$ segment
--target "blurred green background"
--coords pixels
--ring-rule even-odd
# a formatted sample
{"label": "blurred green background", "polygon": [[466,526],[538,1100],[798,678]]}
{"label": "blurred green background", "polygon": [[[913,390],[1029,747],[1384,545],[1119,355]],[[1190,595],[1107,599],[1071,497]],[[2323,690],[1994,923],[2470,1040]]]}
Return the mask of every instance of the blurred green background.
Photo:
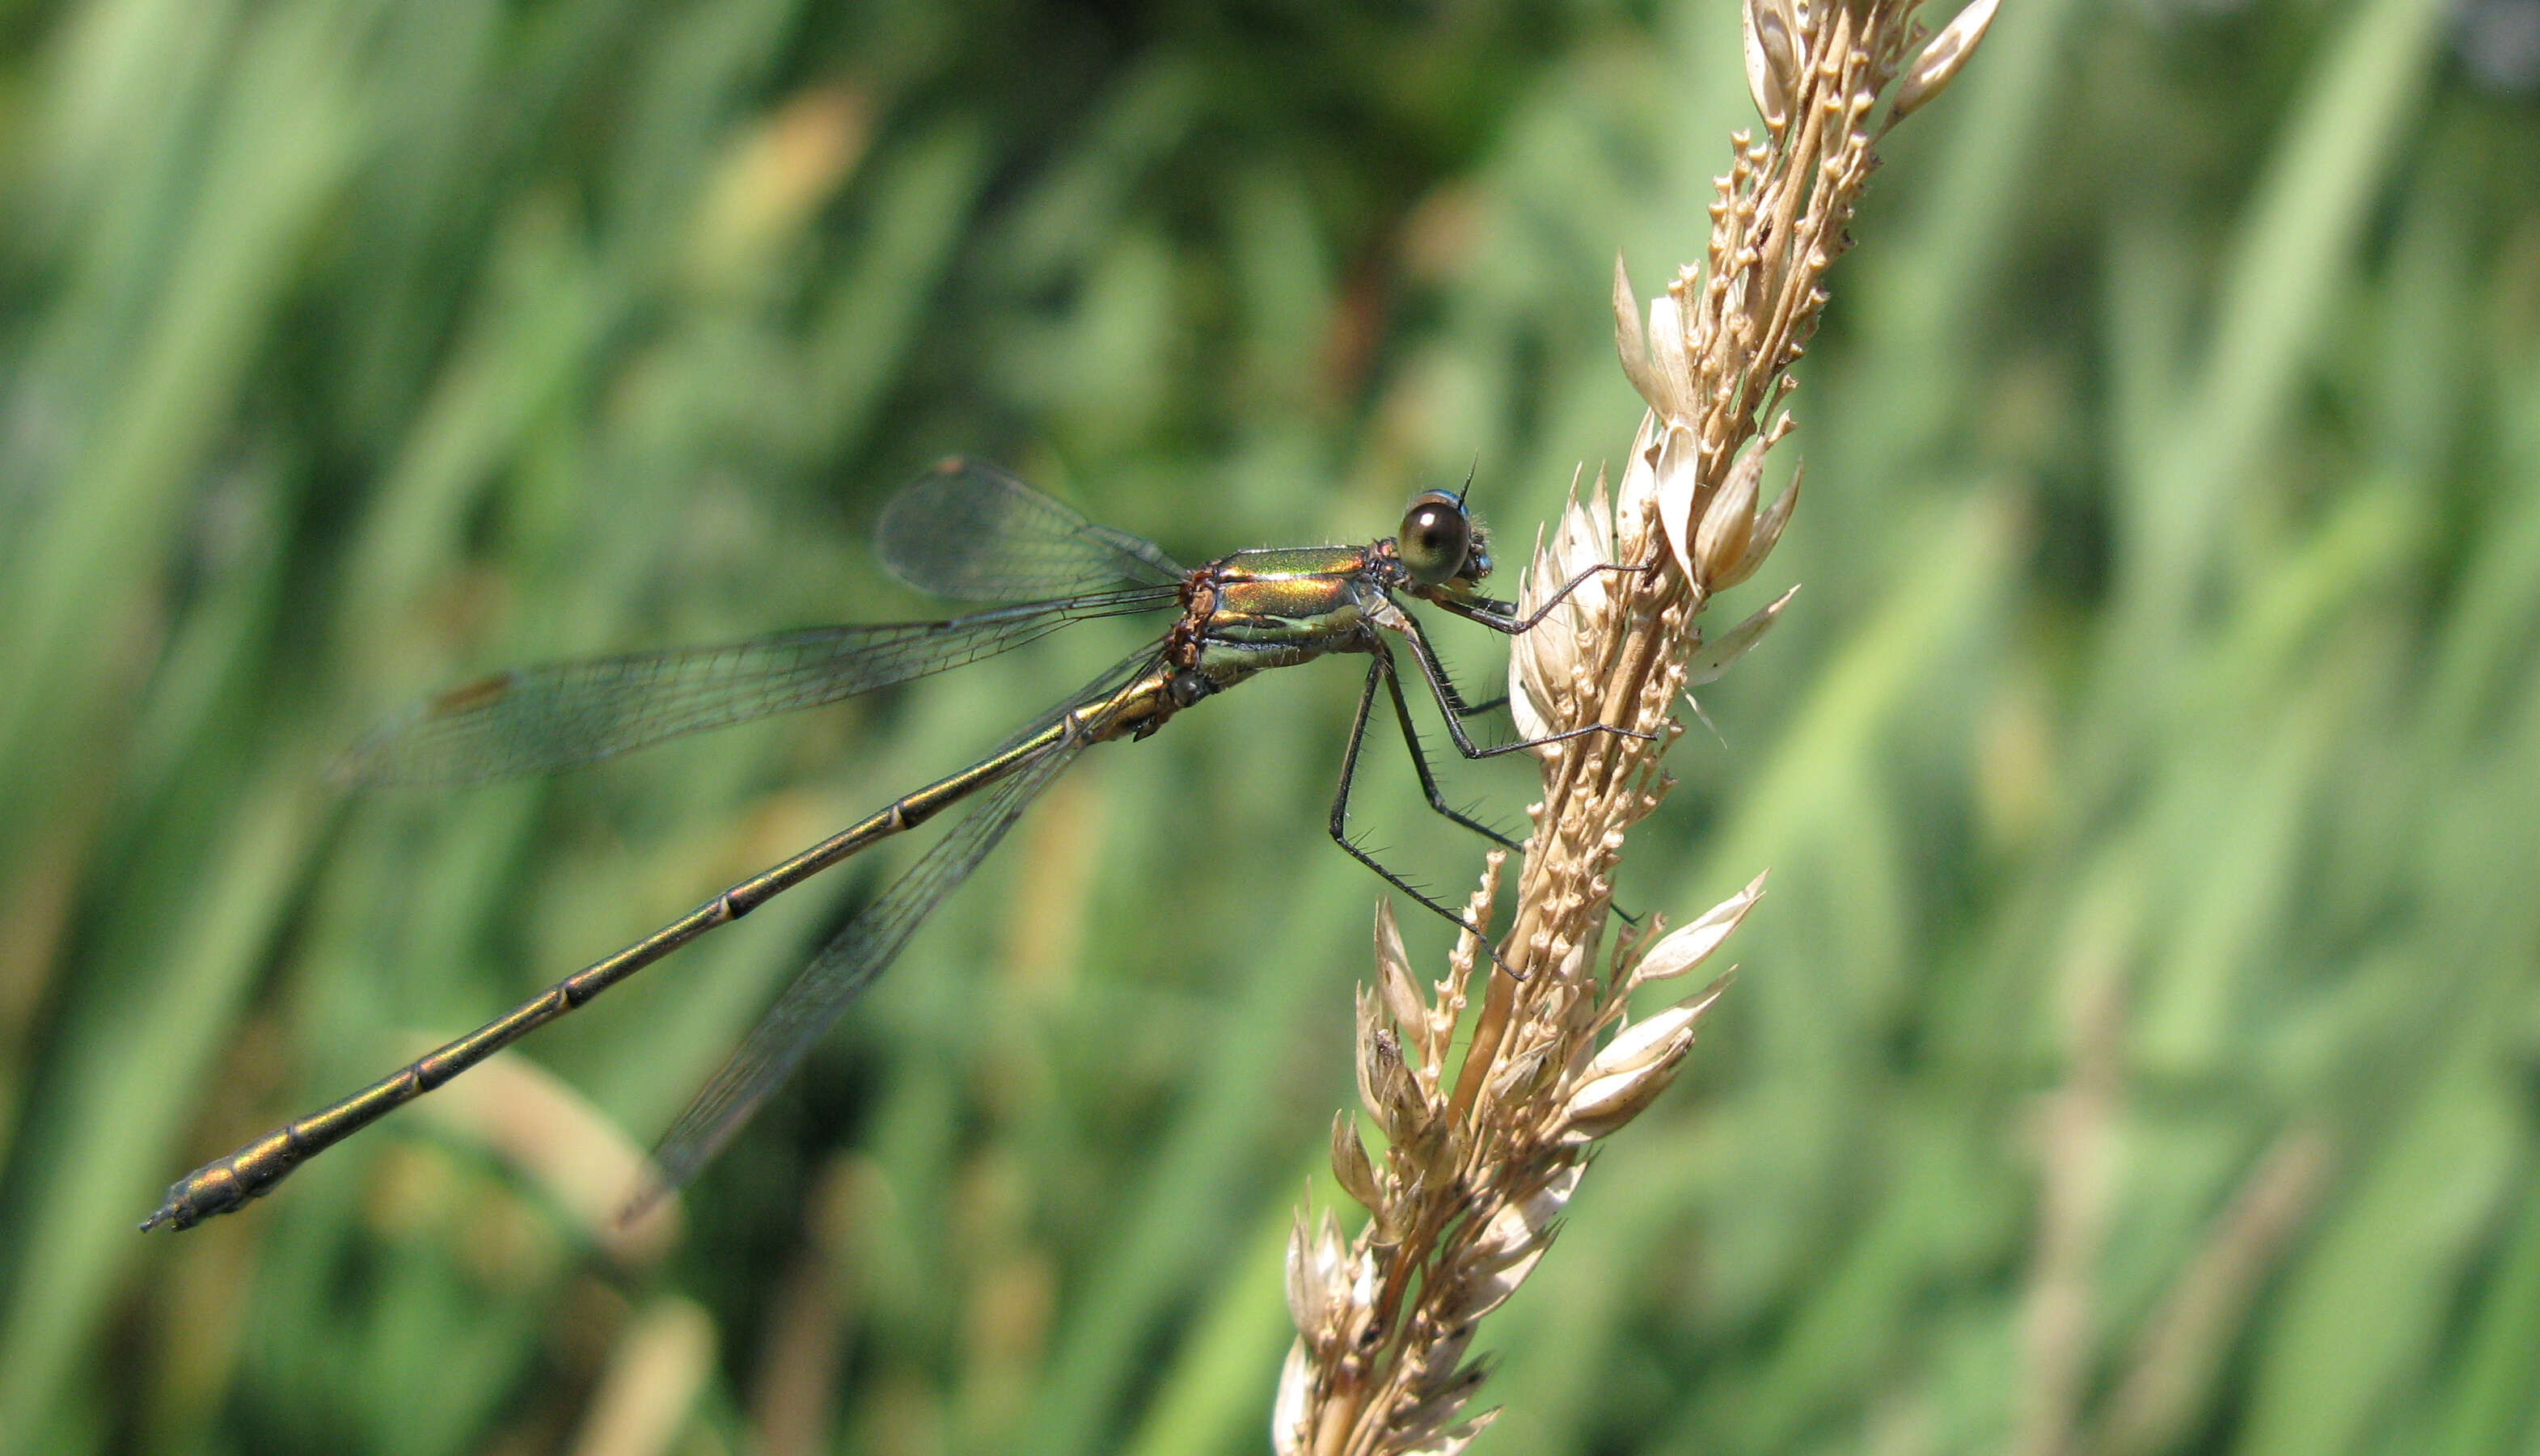
{"label": "blurred green background", "polygon": [[[631,938],[980,746],[1132,641],[1116,622],[897,695],[669,746],[550,783],[338,800],[322,767],[377,713],[493,664],[933,611],[874,569],[863,539],[886,493],[945,451],[993,457],[1183,556],[1386,531],[1409,491],[1477,475],[1512,565],[1581,461],[1617,460],[1636,421],[1603,302],[1618,246],[1646,295],[1701,246],[1710,178],[1748,116],[1731,4],[939,5],[923,0],[54,0],[0,8],[0,1452],[1259,1452],[1286,1330],[1278,1248],[1349,1085],[1349,1012],[1377,883],[1323,842],[1322,818],[1357,677],[1341,664],[1261,683],[1064,781],[651,1243],[607,1231],[625,1166],[884,867],[859,863],[693,949],[303,1172],[267,1203],[177,1237],[133,1234],[169,1179]],[[1609,1149],[1553,1256],[1491,1329],[1501,1453],[2536,1453],[2540,1434],[2540,7],[2527,0],[2008,5],[1959,85],[1894,136],[1798,396],[1810,492],[1779,556],[1725,610],[1807,588],[1672,758],[1682,788],[1634,843],[1621,899],[1682,919],[1772,868],[1690,1078]],[[1421,809],[1399,752],[1381,750],[1358,819],[1402,867],[1460,894],[1474,848]],[[1531,779],[1510,763],[1449,767],[1454,794],[1517,825]],[[1448,626],[1452,660],[1487,681],[1503,645]]]}

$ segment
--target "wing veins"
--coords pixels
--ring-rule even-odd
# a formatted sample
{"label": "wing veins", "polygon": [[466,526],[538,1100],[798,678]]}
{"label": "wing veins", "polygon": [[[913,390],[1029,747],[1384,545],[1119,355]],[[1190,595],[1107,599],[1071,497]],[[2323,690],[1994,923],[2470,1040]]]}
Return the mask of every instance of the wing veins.
{"label": "wing veins", "polygon": [[1122,585],[1154,587],[1176,584],[1188,574],[1156,545],[1130,533],[1090,521],[1085,516],[990,464],[955,457],[945,461],[901,492],[885,508],[876,529],[876,546],[887,570],[914,589],[934,594],[973,600],[1019,600]]}
{"label": "wing veins", "polygon": [[816,706],[957,667],[1006,652],[1077,621],[1159,609],[1173,604],[1172,589],[1154,586],[1028,603],[943,621],[812,628],[704,648],[627,654],[528,667],[475,680],[375,728],[338,766],[339,777],[364,784],[460,784],[548,772],[604,758],[679,735]]}
{"label": "wing veins", "polygon": [[[694,1097],[657,1146],[648,1182],[626,1212],[630,1220],[665,1194],[681,1186],[718,1153],[775,1087],[781,1085],[854,1001],[891,964],[908,939],[942,900],[963,882],[1044,789],[1094,740],[1091,731],[1060,740],[991,787],[950,832],[851,920],[782,992],[720,1070]],[[1111,694],[1157,660],[1142,651],[1033,721],[1023,735],[1045,728],[1061,716]]]}

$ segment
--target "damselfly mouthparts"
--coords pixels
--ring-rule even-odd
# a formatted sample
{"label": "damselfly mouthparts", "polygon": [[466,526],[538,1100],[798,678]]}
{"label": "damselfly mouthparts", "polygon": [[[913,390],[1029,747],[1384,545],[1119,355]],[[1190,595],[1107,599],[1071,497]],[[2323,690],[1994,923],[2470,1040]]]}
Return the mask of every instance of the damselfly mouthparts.
{"label": "damselfly mouthparts", "polygon": [[448,692],[369,735],[348,760],[350,776],[371,783],[458,783],[563,769],[692,731],[846,698],[977,660],[1085,619],[1171,609],[1179,614],[1165,634],[1037,718],[989,756],[914,792],[768,870],[728,888],[684,917],[350,1096],[283,1127],[178,1180],[141,1227],[187,1227],[266,1193],[302,1162],[684,944],[861,851],[975,797],[961,821],[844,928],[789,986],[662,1140],[643,1203],[684,1182],[722,1146],[1059,773],[1092,743],[1149,735],[1177,713],[1264,671],[1345,652],[1371,657],[1328,823],[1332,838],[1399,890],[1452,922],[1461,917],[1381,865],[1346,833],[1345,809],[1376,692],[1387,693],[1430,804],[1441,814],[1514,849],[1510,840],[1446,805],[1417,741],[1389,638],[1399,636],[1440,706],[1458,753],[1476,759],[1613,728],[1600,725],[1485,748],[1469,738],[1461,720],[1497,704],[1466,704],[1401,597],[1410,596],[1509,635],[1522,634],[1596,571],[1648,571],[1648,566],[1602,566],[1568,582],[1530,616],[1474,591],[1492,567],[1485,543],[1459,496],[1429,492],[1411,502],[1398,536],[1366,545],[1245,550],[1187,571],[1147,540],[1099,525],[992,467],[953,459],[933,470],[887,506],[877,533],[884,564],[923,592],[1010,604],[947,621],[810,629],[724,647],[610,657],[498,673]]}

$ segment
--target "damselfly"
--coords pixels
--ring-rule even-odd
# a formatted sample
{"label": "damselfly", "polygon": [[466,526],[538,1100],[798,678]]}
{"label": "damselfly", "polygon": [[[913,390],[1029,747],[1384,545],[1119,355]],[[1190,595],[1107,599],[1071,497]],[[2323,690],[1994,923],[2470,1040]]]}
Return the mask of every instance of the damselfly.
{"label": "damselfly", "polygon": [[931,594],[1009,604],[946,621],[809,629],[725,647],[609,657],[497,673],[452,690],[372,733],[350,755],[347,772],[363,783],[459,783],[560,770],[696,730],[843,699],[1000,654],[1075,621],[1168,609],[1179,616],[1163,636],[1041,715],[982,760],[915,791],[768,870],[726,889],[684,917],[350,1096],[283,1127],[178,1180],[141,1227],[186,1227],[265,1194],[302,1162],[677,948],[861,851],[975,798],[960,822],[854,918],[792,982],[660,1143],[644,1202],[685,1181],[715,1154],[1060,772],[1093,743],[1150,735],[1178,712],[1266,670],[1344,652],[1371,657],[1328,821],[1331,837],[1397,889],[1458,925],[1461,916],[1381,865],[1347,833],[1346,806],[1376,692],[1387,693],[1430,805],[1455,822],[1513,848],[1511,840],[1447,805],[1418,742],[1389,638],[1399,637],[1439,704],[1457,752],[1478,759],[1612,728],[1599,725],[1487,748],[1472,741],[1461,721],[1497,704],[1469,704],[1457,693],[1403,595],[1514,636],[1526,630],[1597,571],[1647,571],[1648,567],[1602,566],[1562,585],[1532,615],[1475,592],[1492,568],[1483,534],[1458,496],[1431,491],[1412,500],[1397,536],[1359,546],[1244,550],[1186,571],[1149,541],[1098,524],[990,466],[953,459],[931,471],[886,507],[877,533],[883,563],[906,584]]}

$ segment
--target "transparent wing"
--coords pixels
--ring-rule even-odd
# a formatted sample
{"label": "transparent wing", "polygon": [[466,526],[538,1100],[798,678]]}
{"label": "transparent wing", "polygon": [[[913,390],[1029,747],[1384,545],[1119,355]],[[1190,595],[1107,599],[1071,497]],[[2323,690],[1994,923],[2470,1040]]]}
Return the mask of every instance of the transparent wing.
{"label": "transparent wing", "polygon": [[1188,574],[1155,545],[1129,533],[1090,522],[1084,516],[991,465],[957,458],[945,460],[886,505],[877,527],[877,547],[886,568],[902,582],[929,594],[982,601],[1017,601],[1055,597],[1107,588],[1177,586]]}
{"label": "transparent wing", "polygon": [[[725,1065],[688,1105],[655,1150],[652,1175],[625,1214],[631,1219],[666,1193],[682,1185],[718,1153],[776,1086],[781,1085],[853,1002],[889,966],[919,925],[986,857],[1044,788],[1094,740],[1091,733],[1066,737],[990,787],[951,831],[852,921],[783,992]],[[1156,660],[1152,649],[1126,660],[1039,719],[1024,734],[1047,728],[1059,715],[1104,697],[1149,667]]]}
{"label": "transparent wing", "polygon": [[456,784],[547,772],[611,756],[676,735],[822,704],[966,664],[1017,647],[1075,621],[1172,607],[1174,589],[1153,586],[1025,604],[945,621],[806,629],[725,646],[621,655],[497,672],[445,693],[375,728],[336,767],[340,779],[368,784]]}

